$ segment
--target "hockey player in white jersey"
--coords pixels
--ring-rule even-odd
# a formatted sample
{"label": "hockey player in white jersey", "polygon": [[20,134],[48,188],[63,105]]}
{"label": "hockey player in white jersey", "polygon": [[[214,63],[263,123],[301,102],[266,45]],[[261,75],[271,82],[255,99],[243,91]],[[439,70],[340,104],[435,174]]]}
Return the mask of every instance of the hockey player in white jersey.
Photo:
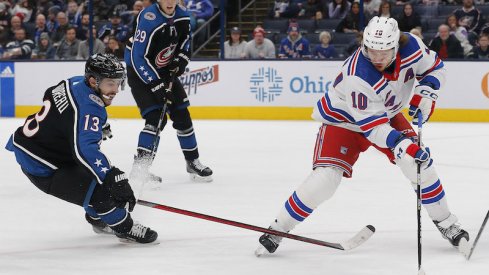
{"label": "hockey player in white jersey", "polygon": [[[409,115],[415,117],[420,112],[425,123],[433,112],[438,94],[442,93],[445,80],[445,66],[436,53],[428,49],[420,39],[408,33],[401,33],[395,19],[374,17],[365,28],[362,46],[345,61],[331,89],[317,102],[312,116],[316,120],[323,123],[319,130],[314,152],[313,170],[307,178],[287,200],[277,216],[271,223],[270,228],[279,231],[288,232],[305,219],[323,202],[331,198],[335,192],[343,177],[351,178],[354,165],[360,154],[373,146],[387,156],[391,162],[397,165],[416,190],[416,167],[419,162],[422,166],[422,204],[425,208],[444,238],[448,239],[453,246],[458,246],[462,239],[465,243],[469,238],[468,233],[460,227],[457,217],[450,212],[444,190],[427,149],[416,144],[416,133],[400,110],[409,106]],[[259,238],[260,245],[256,252],[258,256],[266,252],[273,253],[279,245],[281,237],[265,234]]]}

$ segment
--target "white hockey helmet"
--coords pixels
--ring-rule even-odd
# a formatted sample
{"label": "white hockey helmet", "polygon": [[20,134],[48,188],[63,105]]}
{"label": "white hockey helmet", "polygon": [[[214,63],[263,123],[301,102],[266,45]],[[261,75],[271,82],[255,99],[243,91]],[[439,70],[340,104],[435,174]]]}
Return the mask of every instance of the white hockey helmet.
{"label": "white hockey helmet", "polygon": [[367,54],[368,49],[381,50],[394,49],[393,58],[391,62],[395,59],[399,46],[400,31],[396,20],[392,18],[374,16],[369,22],[365,29],[364,28],[362,47],[362,51],[365,57],[369,58]]}

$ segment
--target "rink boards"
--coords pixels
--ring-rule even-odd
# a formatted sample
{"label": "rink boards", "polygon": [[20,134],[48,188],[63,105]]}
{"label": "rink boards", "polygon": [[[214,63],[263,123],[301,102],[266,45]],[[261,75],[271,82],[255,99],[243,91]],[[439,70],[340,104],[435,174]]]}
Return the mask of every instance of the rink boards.
{"label": "rink boards", "polygon": [[[330,89],[343,61],[259,61],[241,60],[239,61],[194,61],[190,63],[187,73],[180,77],[190,99],[192,117],[199,119],[273,119],[304,120],[310,119],[312,108],[323,94]],[[82,74],[84,70],[84,62],[3,62],[0,65],[0,115],[6,117],[25,117],[39,110],[45,89],[57,83],[63,78]],[[440,95],[432,121],[457,121],[476,122],[489,121],[489,62],[453,62],[444,62],[448,72],[446,84]],[[139,112],[132,97],[130,89],[126,84],[125,90],[119,93],[112,106],[108,108],[109,116],[116,118],[140,118]]]}

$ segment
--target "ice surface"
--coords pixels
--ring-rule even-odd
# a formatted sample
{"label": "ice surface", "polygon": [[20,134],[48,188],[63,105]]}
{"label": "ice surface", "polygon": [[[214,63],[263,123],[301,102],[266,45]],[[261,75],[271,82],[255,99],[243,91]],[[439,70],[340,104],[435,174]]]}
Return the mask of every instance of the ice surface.
{"label": "ice surface", "polygon": [[[375,235],[363,245],[349,252],[340,251],[285,239],[276,253],[267,257],[256,258],[253,253],[258,244],[259,233],[137,205],[133,215],[136,219],[158,231],[161,244],[155,246],[137,247],[121,244],[114,237],[95,235],[84,219],[83,209],[47,195],[36,189],[21,172],[12,154],[3,149],[8,137],[24,121],[19,119],[0,119],[0,126],[0,242],[0,274],[231,274],[417,274],[416,195],[400,171],[375,150],[370,150],[361,156],[355,167],[353,179],[344,180],[334,197],[322,205],[292,233],[327,241],[337,242],[351,237],[366,224],[373,224],[377,229]],[[194,121],[202,162],[214,170],[214,183],[194,183],[189,180],[174,129],[168,127],[163,134],[159,152],[152,170],[163,177],[164,183],[159,190],[144,189],[141,199],[256,225],[266,227],[294,189],[309,173],[318,123],[289,121],[213,121]],[[489,124],[428,123],[424,129],[424,141],[431,148],[451,209],[474,238],[489,207],[489,164],[486,159],[489,149]],[[466,261],[439,233],[423,210],[423,266],[428,275],[488,274],[489,266],[489,231],[483,234],[470,262]],[[144,126],[141,120],[111,120],[114,138],[103,143],[103,150],[115,165],[126,172],[130,169],[139,131]]]}

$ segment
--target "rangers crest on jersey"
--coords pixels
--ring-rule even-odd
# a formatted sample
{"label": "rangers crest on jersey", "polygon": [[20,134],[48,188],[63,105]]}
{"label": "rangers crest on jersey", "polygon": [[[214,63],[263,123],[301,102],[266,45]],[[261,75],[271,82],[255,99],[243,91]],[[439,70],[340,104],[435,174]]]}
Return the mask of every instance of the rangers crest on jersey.
{"label": "rangers crest on jersey", "polygon": [[170,44],[170,46],[165,48],[157,54],[156,58],[155,59],[155,63],[158,68],[165,67],[171,60],[175,51],[177,44]]}
{"label": "rangers crest on jersey", "polygon": [[156,15],[155,14],[151,12],[148,12],[144,14],[144,18],[148,20],[152,20],[156,19]]}
{"label": "rangers crest on jersey", "polygon": [[100,106],[103,107],[105,107],[105,105],[100,97],[97,96],[93,94],[89,94],[89,98],[94,102]]}

